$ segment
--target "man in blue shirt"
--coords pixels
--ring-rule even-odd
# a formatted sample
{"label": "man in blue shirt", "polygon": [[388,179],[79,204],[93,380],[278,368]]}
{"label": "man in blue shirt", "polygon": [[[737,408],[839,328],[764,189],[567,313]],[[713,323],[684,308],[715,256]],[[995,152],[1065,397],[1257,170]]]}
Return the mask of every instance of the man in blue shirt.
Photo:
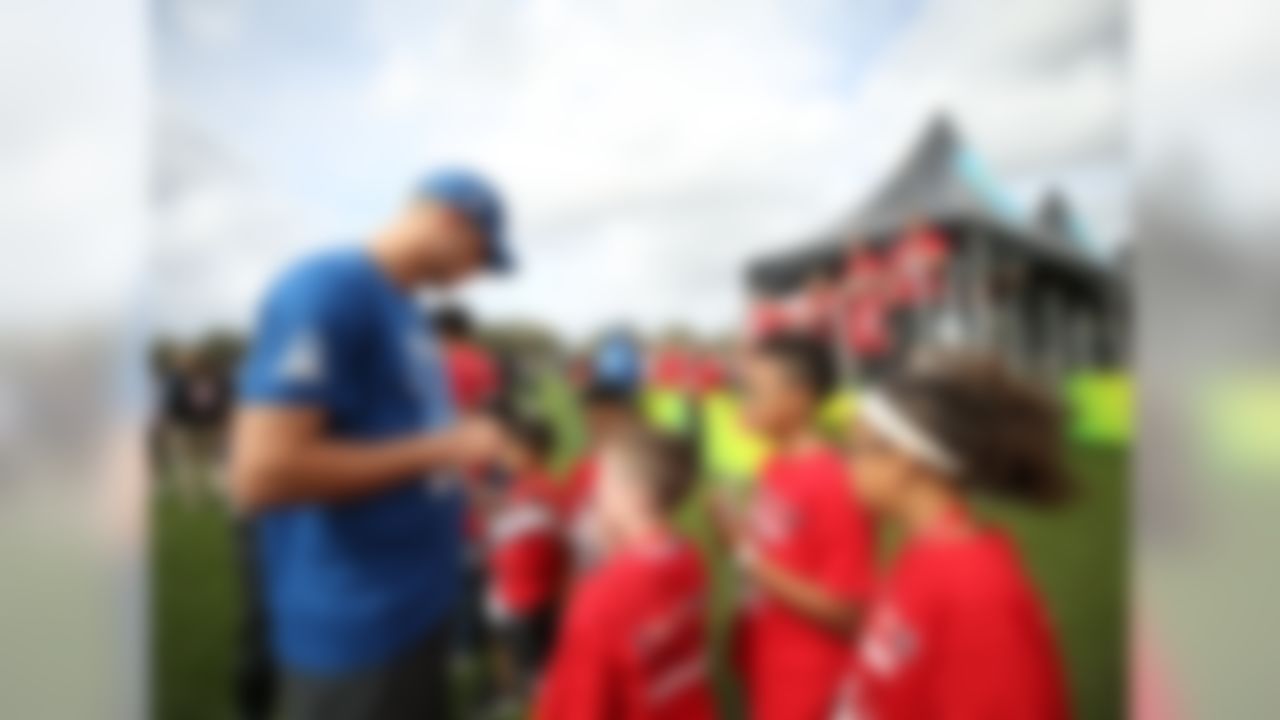
{"label": "man in blue shirt", "polygon": [[411,296],[416,289],[450,287],[487,269],[508,270],[512,262],[503,235],[503,208],[497,193],[480,176],[454,169],[433,175],[421,184],[404,210],[364,247],[326,252],[305,260],[284,274],[267,296],[240,379],[241,406],[235,421],[232,451],[233,494],[242,510],[253,515],[273,653],[283,669],[285,715],[289,718],[435,718],[447,715],[444,624],[459,591],[460,493],[453,469],[490,458],[497,444],[497,431],[480,420],[455,423],[439,350]]}

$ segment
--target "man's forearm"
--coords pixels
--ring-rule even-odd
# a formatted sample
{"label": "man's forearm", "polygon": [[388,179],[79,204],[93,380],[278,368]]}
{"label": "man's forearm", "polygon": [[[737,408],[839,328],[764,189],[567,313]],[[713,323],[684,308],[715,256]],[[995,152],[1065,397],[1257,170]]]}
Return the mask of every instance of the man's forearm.
{"label": "man's forearm", "polygon": [[365,443],[318,438],[247,453],[251,457],[237,458],[233,465],[233,483],[238,504],[250,512],[290,503],[339,501],[353,499],[395,485],[416,474],[448,463],[442,437],[425,435],[403,439]]}

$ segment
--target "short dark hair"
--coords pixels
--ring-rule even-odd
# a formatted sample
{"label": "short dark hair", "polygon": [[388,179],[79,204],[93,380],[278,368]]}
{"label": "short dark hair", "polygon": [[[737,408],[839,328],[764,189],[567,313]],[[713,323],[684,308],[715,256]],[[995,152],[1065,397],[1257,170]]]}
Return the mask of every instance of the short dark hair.
{"label": "short dark hair", "polygon": [[754,347],[756,355],[781,366],[788,377],[811,394],[817,400],[822,401],[835,390],[838,384],[838,373],[830,345],[812,336],[796,333],[783,333],[769,336],[759,341]]}
{"label": "short dark hair", "polygon": [[470,313],[463,306],[451,304],[440,307],[433,313],[432,320],[436,332],[445,339],[458,340],[468,339],[474,336],[474,322]]}
{"label": "short dark hair", "polygon": [[552,423],[546,418],[538,414],[505,409],[495,414],[505,433],[523,448],[542,461],[549,460],[554,453],[558,442],[558,436]]}
{"label": "short dark hair", "polygon": [[997,359],[986,355],[951,353],[935,355],[884,382],[883,390],[903,411],[958,457],[962,470],[958,479],[967,488],[1034,504],[1057,504],[1070,498],[1075,487],[1065,457],[1065,415],[1056,395],[1026,377],[1018,375]]}
{"label": "short dark hair", "polygon": [[695,445],[682,436],[641,426],[634,426],[610,440],[610,446],[622,454],[624,462],[635,467],[637,477],[645,486],[656,507],[663,513],[672,512],[682,504],[696,482],[699,464]]}
{"label": "short dark hair", "polygon": [[635,390],[622,384],[594,381],[583,390],[581,399],[584,406],[591,408],[614,408],[624,410],[633,410],[637,402]]}

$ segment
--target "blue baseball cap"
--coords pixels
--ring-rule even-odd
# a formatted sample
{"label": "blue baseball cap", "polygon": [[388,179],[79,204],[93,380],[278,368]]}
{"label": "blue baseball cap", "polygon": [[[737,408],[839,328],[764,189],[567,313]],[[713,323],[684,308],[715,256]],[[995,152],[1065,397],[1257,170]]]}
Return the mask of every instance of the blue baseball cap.
{"label": "blue baseball cap", "polygon": [[506,238],[503,202],[496,188],[482,176],[465,169],[453,168],[433,172],[418,184],[416,195],[419,199],[435,201],[447,206],[464,215],[479,231],[487,246],[488,264],[491,269],[501,272],[511,271],[514,267],[514,259]]}

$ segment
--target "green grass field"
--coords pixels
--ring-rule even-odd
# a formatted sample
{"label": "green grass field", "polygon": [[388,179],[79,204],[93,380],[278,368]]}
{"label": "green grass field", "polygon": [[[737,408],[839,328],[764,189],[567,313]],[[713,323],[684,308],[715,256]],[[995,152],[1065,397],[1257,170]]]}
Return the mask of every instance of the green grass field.
{"label": "green grass field", "polygon": [[[1054,515],[1035,515],[997,507],[991,509],[992,516],[1010,529],[1020,541],[1039,586],[1047,597],[1069,665],[1078,718],[1105,720],[1123,717],[1126,589],[1125,580],[1127,498],[1126,457],[1114,451],[1079,451],[1075,457],[1084,490],[1076,506]],[[215,500],[189,506],[168,493],[157,492],[152,505],[153,649],[154,666],[153,705],[156,717],[166,720],[222,720],[233,717],[230,694],[237,597],[232,566],[231,524],[226,514]],[[720,674],[722,694],[733,695],[723,670]]]}
{"label": "green grass field", "polygon": [[[1075,505],[1049,515],[996,506],[988,508],[989,516],[1014,534],[1050,607],[1070,673],[1077,717],[1088,720],[1115,720],[1124,716],[1125,641],[1128,471],[1126,453],[1116,450],[1078,449],[1073,460],[1082,489]],[[213,499],[191,505],[168,493],[155,492],[152,504],[153,709],[162,720],[221,720],[233,717],[231,698],[233,656],[239,600],[233,566],[232,525],[223,507]],[[582,444],[582,431],[574,410],[574,396],[563,382],[546,382],[537,384],[528,402],[544,409],[560,425],[562,466]],[[732,590],[730,572],[712,556],[711,563],[715,585],[712,625],[719,640]],[[717,689],[726,708],[736,708],[738,693],[723,662],[716,662]],[[696,513],[684,513],[683,523],[693,536],[702,537],[705,527]]]}

